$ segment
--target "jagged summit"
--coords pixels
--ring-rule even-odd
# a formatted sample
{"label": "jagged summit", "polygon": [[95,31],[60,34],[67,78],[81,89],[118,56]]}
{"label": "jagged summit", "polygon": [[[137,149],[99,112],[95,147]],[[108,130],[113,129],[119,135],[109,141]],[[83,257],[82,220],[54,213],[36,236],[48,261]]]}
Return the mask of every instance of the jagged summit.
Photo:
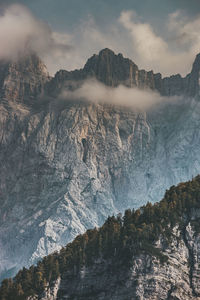
{"label": "jagged summit", "polygon": [[44,86],[50,78],[45,65],[39,57],[35,54],[30,54],[32,55],[27,55],[17,61],[6,62],[2,61],[0,64],[0,90],[1,98],[11,101],[18,101],[24,103],[30,102],[32,100],[36,100],[37,96],[43,92]]}
{"label": "jagged summit", "polygon": [[108,48],[103,48],[105,49],[100,50],[98,54],[92,54],[94,55],[90,58],[95,57],[103,57],[107,56],[107,57],[111,56],[109,57],[117,56],[115,52],[112,50]]}
{"label": "jagged summit", "polygon": [[77,81],[81,81],[93,77],[106,85],[114,87],[122,84],[129,87],[137,87],[143,89],[147,88],[156,89],[154,75],[152,70],[148,72],[144,70],[139,70],[136,64],[129,59],[128,58],[124,58],[122,54],[115,54],[111,49],[106,48],[101,50],[98,55],[94,54],[91,58],[88,59],[83,69],[67,72],[69,71],[62,70],[56,73],[49,86],[49,92],[55,94],[63,88],[71,88],[72,82]]}
{"label": "jagged summit", "polygon": [[192,72],[200,71],[200,53],[198,54],[197,54],[192,67]]}
{"label": "jagged summit", "polygon": [[113,55],[111,56],[116,55],[114,51],[108,48],[105,48],[99,51],[99,56],[109,55]]}
{"label": "jagged summit", "polygon": [[111,50],[107,48],[101,50],[98,55],[94,55],[89,59],[84,67],[83,71],[87,73],[91,76],[94,75],[99,80],[110,86],[115,86],[119,84],[119,82],[123,82],[125,85],[132,86],[133,84],[137,84],[137,75],[139,71],[137,65],[130,60],[123,57],[121,53],[117,55]]}
{"label": "jagged summit", "polygon": [[55,97],[64,89],[75,89],[85,80],[89,78],[95,78],[106,85],[113,87],[120,85],[124,85],[128,87],[136,87],[140,89],[149,89],[157,91],[162,95],[167,96],[186,95],[192,97],[199,96],[199,82],[200,60],[200,54],[197,55],[193,65],[192,70],[184,79],[178,74],[165,78],[159,73],[156,74],[152,71],[139,70],[138,66],[131,60],[124,57],[121,53],[117,54],[111,50],[106,48],[89,58],[83,68],[79,70],[70,71],[62,70],[58,71],[54,77],[50,78],[44,64],[37,55],[33,54],[20,59],[18,62],[11,62],[7,63],[3,62],[0,65],[0,80],[1,98],[27,103],[38,98],[39,95],[45,91],[49,95]]}
{"label": "jagged summit", "polygon": [[164,79],[160,73],[155,74],[153,71],[140,70],[136,64],[132,60],[123,57],[121,53],[117,54],[113,51],[107,48],[106,48],[88,59],[83,69],[68,72],[64,70],[58,71],[50,83],[48,91],[55,96],[58,93],[64,88],[68,88],[70,89],[74,87],[74,82],[79,82],[92,77],[109,86],[115,87],[121,84],[130,87],[136,87],[140,89],[149,89],[157,91],[162,95],[167,96],[173,96],[186,95],[193,98],[199,94],[199,81],[200,59],[200,53],[196,58],[191,72],[183,79],[180,74],[173,75]]}
{"label": "jagged summit", "polygon": [[102,49],[98,54],[95,54],[88,59],[84,67],[84,69],[87,69],[93,62],[93,65],[94,67],[96,62],[110,64],[110,65],[121,62],[122,63],[126,62],[130,64],[135,66],[137,68],[136,64],[131,61],[130,59],[126,58],[120,53],[116,54],[115,52],[108,48],[104,48],[106,49]]}

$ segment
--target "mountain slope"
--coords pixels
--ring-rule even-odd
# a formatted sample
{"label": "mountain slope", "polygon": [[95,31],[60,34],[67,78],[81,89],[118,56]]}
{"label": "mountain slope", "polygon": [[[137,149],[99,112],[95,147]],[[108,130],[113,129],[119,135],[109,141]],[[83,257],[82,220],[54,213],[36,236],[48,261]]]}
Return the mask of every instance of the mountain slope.
{"label": "mountain slope", "polygon": [[[130,83],[130,68],[132,68],[132,82],[136,81],[137,73],[141,87],[156,88],[157,75],[139,70],[135,64],[121,55],[116,55],[111,51],[106,49],[90,59],[83,69],[71,72],[59,71],[53,79],[49,78],[45,68],[39,59],[31,59],[31,63],[22,61],[14,65],[19,75],[13,80],[6,80],[14,75],[13,64],[9,64],[10,73],[2,71],[1,77],[9,92],[2,88],[0,104],[0,205],[0,270],[1,278],[11,276],[24,266],[29,266],[42,257],[56,250],[89,228],[102,225],[107,216],[130,207],[138,207],[148,201],[154,202],[162,198],[166,188],[181,181],[187,180],[198,174],[200,169],[199,153],[200,149],[200,103],[198,99],[198,75],[200,64],[197,56],[191,73],[184,79],[179,78],[181,82],[188,82],[181,91],[185,93],[177,103],[164,103],[147,112],[137,112],[126,108],[72,101],[61,101],[58,96],[63,87],[72,90],[78,86],[87,78],[95,77],[99,80],[110,85]],[[169,94],[177,95],[180,91],[175,90],[177,77],[163,80],[161,86],[170,86]],[[187,91],[193,91],[196,97],[190,98]],[[27,69],[23,73],[24,63]]]}
{"label": "mountain slope", "polygon": [[174,299],[179,300],[199,299],[200,295],[199,274],[199,266],[198,261],[200,249],[200,175],[186,183],[181,183],[176,187],[172,187],[167,191],[163,200],[155,205],[148,204],[135,211],[127,210],[124,217],[109,217],[100,229],[89,230],[83,235],[76,238],[73,242],[62,249],[60,253],[55,253],[42,260],[36,267],[32,267],[28,270],[24,269],[18,273],[14,280],[4,280],[0,292],[0,299],[8,300],[13,299],[13,294],[18,300],[27,299],[110,299]]}

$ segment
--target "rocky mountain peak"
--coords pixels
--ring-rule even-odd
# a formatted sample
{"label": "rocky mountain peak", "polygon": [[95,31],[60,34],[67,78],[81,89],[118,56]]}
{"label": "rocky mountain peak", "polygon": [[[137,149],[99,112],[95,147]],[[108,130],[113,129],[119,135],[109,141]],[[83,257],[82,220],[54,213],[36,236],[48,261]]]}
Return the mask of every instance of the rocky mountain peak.
{"label": "rocky mountain peak", "polygon": [[[197,55],[191,71],[184,79],[178,74],[163,79],[161,74],[155,74],[151,71],[139,70],[138,66],[131,60],[124,57],[121,53],[117,54],[108,48],[101,50],[98,54],[94,54],[86,63],[83,69],[71,71],[61,70],[50,80],[46,67],[37,55],[34,54],[25,56],[17,62],[0,62],[0,82],[1,98],[4,99],[26,103],[33,101],[46,89],[50,95],[57,96],[63,88],[73,89],[79,86],[84,80],[92,77],[109,86],[115,87],[121,84],[130,87],[137,87],[141,89],[149,89],[156,90],[164,96],[171,96],[184,94],[193,97],[199,95],[200,54]],[[48,86],[45,84],[49,82]]]}
{"label": "rocky mountain peak", "polygon": [[14,101],[25,102],[33,100],[43,91],[45,83],[49,80],[49,76],[46,67],[39,57],[35,54],[31,54],[19,59],[18,61],[6,61],[8,62],[2,61],[0,64],[0,80],[1,98],[4,99]]}
{"label": "rocky mountain peak", "polygon": [[104,56],[116,56],[115,52],[112,50],[108,48],[105,48],[99,51],[99,57]]}
{"label": "rocky mountain peak", "polygon": [[101,50],[98,55],[93,55],[87,62],[83,70],[90,76],[95,76],[97,79],[110,86],[115,86],[122,82],[126,85],[132,85],[133,78],[133,74],[135,74],[138,72],[138,68],[136,64],[135,64],[130,60],[123,57],[121,53],[117,55],[111,50],[107,48]]}
{"label": "rocky mountain peak", "polygon": [[197,54],[193,64],[192,70],[192,74],[194,72],[199,72],[200,70],[200,53],[198,54]]}
{"label": "rocky mountain peak", "polygon": [[155,82],[154,75],[153,71],[148,72],[144,70],[139,70],[136,64],[128,58],[124,58],[121,53],[115,54],[111,49],[105,48],[98,53],[100,54],[94,54],[86,63],[83,69],[73,71],[69,72],[64,70],[57,72],[54,78],[53,78],[48,86],[49,93],[54,95],[64,88],[73,89],[74,83],[81,82],[86,79],[91,78],[95,78],[106,85],[110,86],[115,87],[121,84],[130,87],[146,88],[155,89]]}
{"label": "rocky mountain peak", "polygon": [[186,76],[183,80],[184,81],[184,85],[186,88],[185,93],[191,97],[199,97],[200,95],[200,52],[196,57],[193,64],[191,73]]}
{"label": "rocky mountain peak", "polygon": [[74,85],[80,86],[77,82],[81,83],[82,81],[88,78],[95,78],[106,85],[115,87],[121,84],[130,87],[136,87],[140,89],[149,89],[157,91],[164,96],[178,96],[183,95],[191,97],[195,97],[200,95],[199,87],[200,59],[200,54],[197,55],[192,68],[192,70],[185,78],[178,74],[163,78],[160,73],[155,74],[153,71],[140,70],[136,64],[131,60],[125,57],[120,53],[116,54],[111,50],[106,48],[89,58],[83,69],[73,71],[69,72],[64,70],[59,71],[51,81],[49,87],[49,92],[55,96],[58,93],[64,88],[74,88]]}

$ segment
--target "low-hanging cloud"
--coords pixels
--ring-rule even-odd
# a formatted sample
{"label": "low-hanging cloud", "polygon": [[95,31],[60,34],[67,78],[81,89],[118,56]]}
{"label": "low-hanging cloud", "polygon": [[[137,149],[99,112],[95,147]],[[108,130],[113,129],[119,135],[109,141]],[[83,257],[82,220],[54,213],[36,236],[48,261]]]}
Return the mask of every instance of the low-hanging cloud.
{"label": "low-hanging cloud", "polygon": [[49,55],[55,55],[59,56],[67,52],[72,48],[67,44],[68,34],[63,34],[54,33],[46,23],[34,17],[32,14],[25,6],[16,4],[5,7],[2,7],[0,17],[0,59],[16,59],[21,56],[29,52],[35,52],[42,56],[48,52]]}
{"label": "low-hanging cloud", "polygon": [[165,103],[175,101],[175,97],[173,98],[163,97],[158,93],[151,90],[142,90],[135,87],[133,88],[127,87],[123,85],[120,85],[116,87],[109,87],[100,82],[95,79],[90,79],[83,82],[81,86],[73,91],[63,90],[60,96],[61,99],[68,100],[78,101],[80,100],[89,102],[97,104],[107,104],[121,106],[130,108],[136,110],[145,111],[151,108],[155,105],[161,103]]}

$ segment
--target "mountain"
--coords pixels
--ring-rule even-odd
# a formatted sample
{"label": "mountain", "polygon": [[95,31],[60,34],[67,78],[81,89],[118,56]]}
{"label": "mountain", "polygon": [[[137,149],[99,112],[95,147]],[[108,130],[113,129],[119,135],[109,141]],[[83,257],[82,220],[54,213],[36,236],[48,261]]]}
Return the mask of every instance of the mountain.
{"label": "mountain", "polygon": [[[162,79],[161,75],[139,69],[131,60],[124,58],[121,54],[117,55],[109,49],[104,49],[98,54],[89,59],[83,69],[69,72],[61,70],[52,79],[48,74],[44,65],[34,54],[17,62],[2,62],[0,68],[1,87],[0,114],[0,206],[0,270],[1,278],[12,276],[21,268],[37,262],[40,258],[60,249],[64,245],[88,229],[102,225],[107,217],[131,207],[137,208],[148,201],[155,202],[162,198],[166,189],[178,182],[188,180],[200,172],[200,137],[199,128],[200,124],[199,77],[200,64],[198,55],[194,63],[191,73],[184,78],[178,75]],[[129,87],[136,87],[160,92],[162,95],[179,96],[180,100],[164,101],[153,109],[143,112],[117,106],[90,103],[60,99],[59,95],[64,89],[72,91],[83,84],[84,80],[94,77],[106,85],[115,86],[123,84]]]}
{"label": "mountain", "polygon": [[130,299],[191,300],[200,299],[200,271],[199,267],[200,243],[200,175],[191,181],[171,187],[166,193],[162,201],[153,205],[149,203],[137,210],[126,210],[124,217],[109,217],[101,228],[86,231],[83,235],[79,235],[74,241],[63,248],[59,253],[55,253],[46,257],[35,267],[21,270],[14,279],[7,279],[3,281],[0,291],[0,300],[25,299],[34,300],[41,299],[45,300],[84,299],[90,300],[107,299]]}
{"label": "mountain", "polygon": [[194,97],[199,94],[199,82],[200,60],[200,54],[196,56],[191,72],[184,78],[179,74],[174,75],[163,79],[160,73],[155,74],[151,71],[139,70],[138,66],[129,59],[125,58],[120,54],[116,55],[112,50],[106,48],[100,51],[98,55],[94,55],[88,60],[83,69],[69,72],[64,70],[60,70],[51,81],[49,85],[49,91],[55,95],[64,88],[73,88],[73,84],[88,78],[94,77],[101,82],[109,86],[115,87],[121,84],[130,87],[137,87],[141,89],[150,89],[158,91],[162,95],[167,96],[184,95],[190,97]]}
{"label": "mountain", "polygon": [[37,55],[33,54],[21,58],[19,62],[6,62],[2,61],[0,64],[0,89],[1,101],[3,99],[11,101],[17,101],[21,103],[24,103],[36,100],[37,96],[43,92],[46,82],[50,79],[47,71],[46,67]]}

